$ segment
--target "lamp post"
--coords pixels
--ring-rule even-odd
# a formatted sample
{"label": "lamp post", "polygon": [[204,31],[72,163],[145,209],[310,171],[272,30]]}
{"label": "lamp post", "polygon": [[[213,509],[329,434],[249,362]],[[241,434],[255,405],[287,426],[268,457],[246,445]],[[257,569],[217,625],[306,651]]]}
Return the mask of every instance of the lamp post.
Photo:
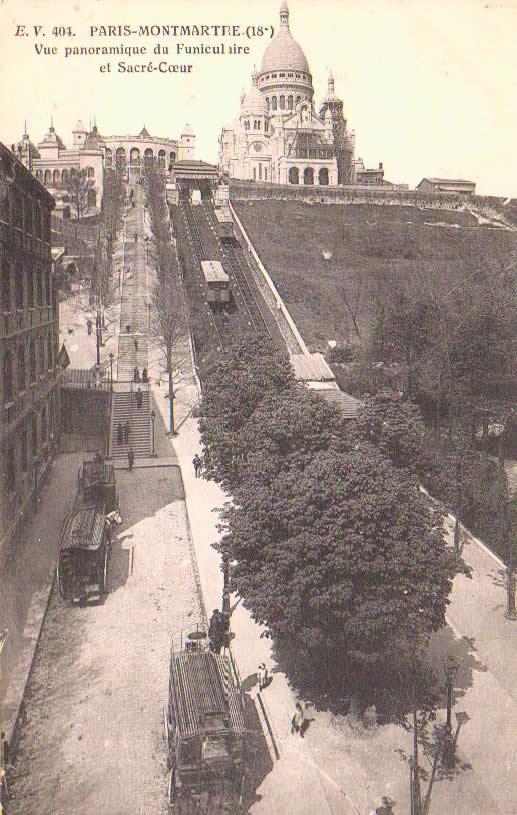
{"label": "lamp post", "polygon": [[113,362],[114,356],[112,352],[109,353],[110,369],[110,390],[113,391]]}
{"label": "lamp post", "polygon": [[458,669],[458,665],[452,656],[449,656],[447,660],[444,664],[444,669],[447,686],[447,707],[446,730],[446,739],[443,752],[443,763],[445,768],[452,769],[455,765],[456,760],[455,753],[455,745],[452,736],[452,725],[451,721],[452,713],[452,695],[454,684]]}
{"label": "lamp post", "polygon": [[152,434],[152,451],[151,456],[154,457],[156,456],[155,449],[155,419],[156,415],[154,410],[151,411]]}

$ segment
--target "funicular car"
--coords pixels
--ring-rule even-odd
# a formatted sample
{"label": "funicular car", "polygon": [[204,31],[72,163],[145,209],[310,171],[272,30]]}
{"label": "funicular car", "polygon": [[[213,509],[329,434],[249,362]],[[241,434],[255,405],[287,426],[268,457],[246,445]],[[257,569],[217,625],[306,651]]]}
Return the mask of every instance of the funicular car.
{"label": "funicular car", "polygon": [[83,599],[96,589],[100,596],[106,592],[108,568],[111,550],[111,533],[113,523],[120,523],[113,462],[107,461],[97,453],[93,460],[84,460],[78,474],[78,489],[72,510],[64,519],[60,533],[60,549],[57,570],[57,577],[60,593],[64,599],[77,600]]}
{"label": "funicular car", "polygon": [[221,207],[214,210],[217,221],[217,235],[221,241],[225,242],[229,241],[233,241],[234,236],[233,221],[230,209],[227,207]]}
{"label": "funicular car", "polygon": [[222,264],[218,261],[211,260],[201,261],[201,268],[206,284],[206,295],[207,301],[211,306],[216,307],[222,306],[229,303],[230,299],[230,288],[229,277],[224,271]]}
{"label": "funicular car", "polygon": [[175,647],[174,637],[171,648],[168,703],[164,709],[164,726],[167,749],[167,759],[170,770],[168,789],[169,811],[175,815],[189,815],[200,812],[204,815],[237,814],[242,812],[246,771],[246,752],[244,706],[240,682],[232,654],[228,648],[222,656],[207,648],[206,632],[197,631],[190,634]]}

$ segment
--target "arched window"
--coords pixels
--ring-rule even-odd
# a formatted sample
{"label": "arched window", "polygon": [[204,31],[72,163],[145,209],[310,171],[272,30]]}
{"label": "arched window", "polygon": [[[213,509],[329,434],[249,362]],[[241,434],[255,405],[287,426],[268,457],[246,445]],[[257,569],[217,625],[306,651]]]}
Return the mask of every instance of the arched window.
{"label": "arched window", "polygon": [[268,113],[270,109],[270,101],[269,97],[266,97],[266,106]]}
{"label": "arched window", "polygon": [[138,168],[140,165],[140,152],[138,148],[135,147],[130,150],[130,168]]}
{"label": "arched window", "polygon": [[43,336],[41,336],[39,340],[39,371],[40,377],[45,371],[45,349]]}
{"label": "arched window", "polygon": [[47,337],[47,366],[49,370],[52,370],[54,366],[53,364],[52,341],[52,335],[49,333]]}
{"label": "arched window", "polygon": [[328,169],[324,167],[322,167],[319,171],[318,178],[319,184],[322,185],[328,185],[329,183],[329,178]]}
{"label": "arched window", "polygon": [[18,359],[17,364],[18,372],[18,391],[24,391],[26,386],[26,375],[25,352],[25,347],[23,343],[18,346]]}
{"label": "arched window", "polygon": [[288,179],[290,184],[299,184],[299,171],[297,167],[291,167],[289,168]]}
{"label": "arched window", "polygon": [[107,168],[112,168],[113,164],[113,153],[111,149],[110,148],[106,148],[105,153],[105,163]]}
{"label": "arched window", "polygon": [[164,149],[158,151],[158,164],[159,168],[164,169],[165,169],[166,159],[166,154]]}
{"label": "arched window", "polygon": [[285,109],[285,96],[281,95],[280,98],[279,102],[280,106],[280,109]]}
{"label": "arched window", "polygon": [[29,364],[30,382],[35,384],[36,380],[36,361],[35,344],[34,339],[31,339],[29,347]]}
{"label": "arched window", "polygon": [[93,167],[88,167],[87,174],[88,179],[94,179],[95,177],[95,171]]}
{"label": "arched window", "polygon": [[314,171],[312,167],[307,167],[306,169],[305,167],[303,178],[304,176],[304,184],[306,185],[310,185],[314,184]]}
{"label": "arched window", "polygon": [[291,94],[288,98],[288,108],[289,110],[293,110],[293,97]]}
{"label": "arched window", "polygon": [[44,176],[44,183],[47,185],[52,183],[52,174],[50,170],[46,170]]}
{"label": "arched window", "polygon": [[16,483],[15,454],[13,445],[10,445],[7,450],[6,463],[6,473],[7,487],[9,491],[14,491]]}
{"label": "arched window", "polygon": [[62,183],[64,184],[68,184],[69,178],[69,174],[67,169],[64,169],[62,172]]}
{"label": "arched window", "polygon": [[277,110],[277,97],[275,96],[274,95],[271,99],[271,103],[272,109],[273,111]]}
{"label": "arched window", "polygon": [[59,177],[60,175],[59,170],[55,169],[53,172],[53,184],[55,185],[59,184]]}
{"label": "arched window", "polygon": [[170,164],[173,165],[176,161],[176,156],[175,152],[170,152]]}
{"label": "arched window", "polygon": [[152,169],[154,162],[154,156],[153,151],[150,147],[145,150],[144,157],[144,161],[145,169],[148,170]]}
{"label": "arched window", "polygon": [[267,181],[268,179],[268,170],[266,167],[264,170],[264,180]]}
{"label": "arched window", "polygon": [[15,268],[15,292],[16,308],[23,311],[24,305],[24,281],[23,268],[19,266]]}
{"label": "arched window", "polygon": [[301,96],[297,95],[299,96],[296,96],[296,106],[301,100]]}
{"label": "arched window", "polygon": [[268,132],[269,130],[269,122],[267,119],[265,122],[265,132]]}
{"label": "arched window", "polygon": [[11,298],[10,283],[11,285],[10,276],[10,266],[6,259],[2,261],[2,279],[1,283],[2,291],[2,310],[8,313],[11,309]]}
{"label": "arched window", "polygon": [[13,401],[13,382],[12,359],[11,353],[8,349],[4,355],[3,364],[4,397],[4,402],[8,403]]}
{"label": "arched window", "polygon": [[119,147],[116,151],[116,167],[120,170],[124,170],[126,166],[126,152],[123,147]]}

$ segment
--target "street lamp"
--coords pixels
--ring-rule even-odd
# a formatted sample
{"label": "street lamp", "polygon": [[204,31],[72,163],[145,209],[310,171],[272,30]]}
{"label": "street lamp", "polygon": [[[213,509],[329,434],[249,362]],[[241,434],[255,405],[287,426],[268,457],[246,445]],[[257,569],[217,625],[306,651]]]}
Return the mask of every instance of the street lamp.
{"label": "street lamp", "polygon": [[155,419],[156,415],[154,410],[151,411],[152,434],[152,451],[151,456],[155,458]]}
{"label": "street lamp", "polygon": [[449,656],[447,660],[444,664],[444,670],[447,686],[447,708],[446,731],[446,740],[443,752],[443,764],[448,769],[452,769],[455,765],[456,758],[455,755],[455,745],[452,736],[452,725],[451,721],[452,713],[452,695],[454,683],[457,673],[459,667],[452,656]]}
{"label": "street lamp", "polygon": [[113,362],[114,356],[112,352],[109,353],[110,369],[110,390],[113,391]]}

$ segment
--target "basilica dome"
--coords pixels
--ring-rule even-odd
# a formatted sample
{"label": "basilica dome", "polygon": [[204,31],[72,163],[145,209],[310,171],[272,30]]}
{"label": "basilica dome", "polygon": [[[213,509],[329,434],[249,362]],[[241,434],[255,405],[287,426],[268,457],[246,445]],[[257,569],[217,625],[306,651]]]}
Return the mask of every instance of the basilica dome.
{"label": "basilica dome", "polygon": [[254,69],[252,76],[252,86],[242,98],[240,114],[242,116],[264,116],[268,114],[266,99],[263,93],[258,88],[256,84],[257,75]]}
{"label": "basilica dome", "polygon": [[281,24],[277,34],[267,47],[263,55],[260,72],[262,75],[264,72],[289,70],[300,71],[309,74],[310,70],[307,59],[301,47],[292,36],[289,29],[289,11],[286,3],[283,1],[280,11],[280,18]]}

